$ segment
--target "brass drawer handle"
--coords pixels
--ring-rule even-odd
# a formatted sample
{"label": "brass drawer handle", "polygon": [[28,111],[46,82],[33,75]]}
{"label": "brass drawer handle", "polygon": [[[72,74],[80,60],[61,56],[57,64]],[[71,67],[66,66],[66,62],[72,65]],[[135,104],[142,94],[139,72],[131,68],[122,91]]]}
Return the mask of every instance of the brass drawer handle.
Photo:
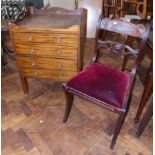
{"label": "brass drawer handle", "polygon": [[36,51],[32,48],[31,50],[30,48],[30,52],[33,53]]}
{"label": "brass drawer handle", "polygon": [[59,63],[58,68],[62,68],[62,66],[64,65],[60,64]]}
{"label": "brass drawer handle", "polygon": [[27,40],[28,38],[28,41],[30,41],[32,40],[32,36],[28,36]]}
{"label": "brass drawer handle", "polygon": [[32,76],[36,76],[35,77],[39,75],[39,74],[35,72],[36,73],[32,73]]}
{"label": "brass drawer handle", "polygon": [[32,65],[33,67],[36,66],[36,62],[32,62]]}
{"label": "brass drawer handle", "polygon": [[63,52],[60,50],[56,50],[57,55],[58,54],[61,54]]}
{"label": "brass drawer handle", "polygon": [[59,37],[56,38],[56,43],[60,43],[61,42],[61,38]]}

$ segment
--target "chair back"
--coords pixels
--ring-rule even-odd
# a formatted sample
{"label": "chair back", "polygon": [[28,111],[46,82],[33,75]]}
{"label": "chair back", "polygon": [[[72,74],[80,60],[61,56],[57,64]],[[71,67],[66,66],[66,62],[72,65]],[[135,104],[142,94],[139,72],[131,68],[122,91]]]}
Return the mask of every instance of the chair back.
{"label": "chair back", "polygon": [[[96,32],[96,33],[95,54],[93,58],[93,62],[96,62],[99,54],[100,48],[105,48],[109,50],[107,51],[111,51],[116,53],[120,55],[120,56],[131,55],[134,57],[135,57],[135,59],[133,67],[134,70],[131,72],[135,73],[138,65],[141,63],[145,54],[145,45],[147,41],[148,36],[151,24],[150,25],[150,21],[145,24],[137,24],[124,21],[120,19],[116,19],[104,18],[104,16],[100,16],[97,27]],[[139,43],[137,48],[130,46],[127,43],[126,45],[126,40],[124,43],[120,43],[117,41],[107,40],[106,37],[107,31],[114,32],[112,33],[117,33],[122,35],[126,38],[130,36],[133,38],[134,38],[138,39]]]}

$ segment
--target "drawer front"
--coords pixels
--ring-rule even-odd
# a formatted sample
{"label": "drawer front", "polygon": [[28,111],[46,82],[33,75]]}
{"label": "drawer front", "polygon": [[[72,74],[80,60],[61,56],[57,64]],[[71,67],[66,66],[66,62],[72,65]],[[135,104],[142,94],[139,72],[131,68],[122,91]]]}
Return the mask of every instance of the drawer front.
{"label": "drawer front", "polygon": [[48,43],[56,45],[60,45],[75,46],[77,47],[78,45],[78,35],[74,34],[53,34],[37,33],[39,34],[35,33],[14,33],[13,35],[13,39],[15,44],[18,43],[26,42],[27,43],[41,43],[41,45],[44,43]]}
{"label": "drawer front", "polygon": [[42,46],[41,47],[41,43],[40,45],[30,44],[15,44],[15,53],[17,54],[21,54],[38,56],[49,57],[64,58],[68,58],[77,59],[77,56],[78,48],[74,47],[69,47],[65,46],[61,47],[62,46],[56,46],[46,45],[46,44]]}
{"label": "drawer front", "polygon": [[21,68],[34,68],[47,69],[58,70],[62,70],[77,71],[77,60],[71,60],[59,59],[43,58],[37,58],[33,57],[35,58],[29,57],[17,57],[16,60],[17,65]]}
{"label": "drawer front", "polygon": [[48,78],[60,81],[63,81],[68,80],[77,74],[77,72],[58,71],[49,70],[33,69],[18,69],[20,70],[20,74],[25,77],[32,78]]}

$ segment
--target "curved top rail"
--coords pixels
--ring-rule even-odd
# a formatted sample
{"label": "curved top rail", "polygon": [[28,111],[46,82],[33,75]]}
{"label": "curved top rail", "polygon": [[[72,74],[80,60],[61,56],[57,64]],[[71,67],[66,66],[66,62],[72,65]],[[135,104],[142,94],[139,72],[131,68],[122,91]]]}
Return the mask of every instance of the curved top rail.
{"label": "curved top rail", "polygon": [[140,38],[143,38],[145,34],[146,30],[145,26],[142,24],[134,24],[129,22],[123,21],[119,19],[115,19],[111,20],[110,18],[104,18],[101,20],[100,29],[103,29],[111,31],[118,33],[119,33],[132,36]]}

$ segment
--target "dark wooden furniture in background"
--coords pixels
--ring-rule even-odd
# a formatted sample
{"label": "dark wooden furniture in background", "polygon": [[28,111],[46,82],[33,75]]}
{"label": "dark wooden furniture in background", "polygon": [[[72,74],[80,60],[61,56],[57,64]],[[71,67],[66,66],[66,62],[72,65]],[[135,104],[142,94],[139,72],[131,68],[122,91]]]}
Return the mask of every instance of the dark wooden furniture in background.
{"label": "dark wooden furniture in background", "polygon": [[146,127],[151,118],[152,118],[153,114],[153,96],[152,96],[149,104],[147,108],[141,121],[137,130],[136,135],[138,137],[140,137],[142,133]]}
{"label": "dark wooden furniture in background", "polygon": [[[110,148],[113,149],[114,146],[122,125],[128,112],[134,84],[137,67],[141,63],[145,45],[148,35],[150,27],[150,24],[147,24],[146,27],[143,25],[136,25],[132,23],[125,22],[117,19],[104,18],[101,15],[97,26],[95,51],[92,64],[87,67],[81,72],[67,82],[63,84],[64,91],[66,96],[66,109],[64,117],[63,122],[66,122],[67,120],[73,104],[73,100],[74,94],[81,97],[100,106],[118,114],[119,116],[115,129]],[[119,55],[130,54],[136,57],[133,66],[131,73],[124,72],[114,68],[100,64],[96,63],[101,48],[107,48],[108,51],[113,51]],[[133,49],[133,48],[123,43],[119,43],[114,41],[104,40],[100,40],[99,35],[100,37],[100,32],[105,30],[108,31],[122,34],[140,38],[141,42],[137,49]]]}
{"label": "dark wooden furniture in background", "polygon": [[106,17],[109,17],[110,13],[112,16],[112,18],[116,18],[121,17],[125,14],[123,13],[124,9],[124,4],[123,0],[114,0],[108,1],[110,0],[104,0],[103,3],[103,10],[102,14]]}
{"label": "dark wooden furniture in background", "polygon": [[153,61],[150,65],[148,70],[147,73],[145,80],[144,90],[142,96],[138,109],[136,115],[134,119],[135,123],[139,122],[140,117],[145,106],[153,90]]}
{"label": "dark wooden furniture in background", "polygon": [[16,23],[11,23],[9,24],[12,41],[15,53],[16,53],[16,60],[20,75],[23,89],[25,93],[28,93],[28,89],[27,78],[49,78],[54,80],[63,81],[67,80],[77,73],[77,72],[81,70],[83,62],[83,46],[82,46],[84,35],[83,10],[83,9],[72,10],[67,10],[60,8],[52,8],[45,10],[40,10],[34,9],[32,14],[27,14],[23,20],[20,20],[20,16]]}
{"label": "dark wooden furniture in background", "polygon": [[140,18],[145,19],[146,19],[147,16],[152,16],[153,14],[153,0],[141,0],[143,1],[135,0],[103,0],[103,13],[106,17],[107,16],[110,14],[114,15],[118,15],[122,17],[125,15],[131,15],[131,14],[135,15],[137,14]]}
{"label": "dark wooden furniture in background", "polygon": [[140,18],[145,19],[148,17],[146,16],[152,16],[153,14],[153,0],[140,0],[142,1],[136,0],[121,0],[124,6],[124,13],[127,14],[137,14]]}
{"label": "dark wooden furniture in background", "polygon": [[129,15],[133,14],[136,14],[136,12],[137,0],[120,0],[123,1],[124,9],[124,14],[131,14]]}
{"label": "dark wooden furniture in background", "polygon": [[149,48],[150,49],[146,49],[146,54],[148,54],[151,60],[151,62],[146,75],[145,80],[144,89],[140,103],[134,120],[136,124],[139,121],[140,117],[145,106],[153,91],[153,25],[152,25],[149,35],[147,42],[147,44]]}
{"label": "dark wooden furniture in background", "polygon": [[153,0],[145,0],[141,1],[137,1],[136,11],[139,16],[144,19],[146,19],[148,15],[149,16],[153,16]]}

